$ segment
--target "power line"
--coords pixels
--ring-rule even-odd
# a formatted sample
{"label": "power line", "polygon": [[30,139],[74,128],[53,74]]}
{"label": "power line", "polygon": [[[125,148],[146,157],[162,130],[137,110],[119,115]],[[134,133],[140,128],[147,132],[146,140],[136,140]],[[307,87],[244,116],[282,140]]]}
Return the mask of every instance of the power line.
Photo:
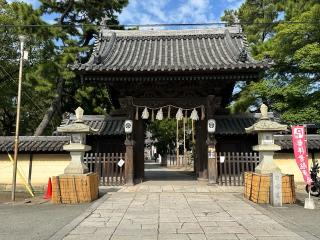
{"label": "power line", "polygon": [[[224,22],[209,22],[205,23],[169,23],[147,24],[121,24],[117,25],[99,24],[47,24],[16,24],[18,25],[12,24],[0,24],[0,27],[4,28],[11,27],[16,27],[14,28],[23,27],[42,27],[46,28],[55,27],[98,27],[117,28],[122,27],[126,28],[135,27],[161,27],[184,26],[202,26],[223,25],[227,25],[230,23]],[[287,21],[279,20],[281,21],[267,22],[241,22],[231,24],[233,25],[238,25],[242,26],[251,25],[265,25],[288,24],[320,24],[320,21]]]}
{"label": "power line", "polygon": [[[37,107],[41,114],[45,113],[44,112],[44,110],[39,107],[33,100],[32,97],[25,91],[28,91],[26,88],[24,92],[23,90],[23,94],[29,98],[30,102],[36,107]],[[12,83],[17,84],[17,82],[12,76],[8,74],[5,69],[1,66],[4,71],[6,72],[10,78],[9,79]],[[32,113],[36,114],[35,112]]]}
{"label": "power line", "polygon": [[[46,110],[41,108],[41,107],[34,102],[31,96],[33,94],[29,92],[31,94],[29,95],[27,92],[28,92],[28,88],[21,92],[30,99],[28,100],[39,110],[41,115],[42,115],[46,114]],[[5,74],[9,77],[8,80],[10,80],[10,83],[14,83],[16,85],[18,84],[16,79],[12,77],[12,75],[6,71],[6,69],[2,66],[0,64],[0,66]],[[28,112],[38,117],[39,113],[29,109]],[[51,118],[50,123],[53,129],[55,127],[52,119]],[[1,86],[0,84],[0,90],[3,86],[3,85]]]}
{"label": "power line", "polygon": [[[28,89],[25,89],[25,91],[21,92],[26,95],[28,99],[29,97],[30,102],[36,107],[37,107],[41,114],[42,114],[46,111],[40,108],[42,107],[40,107],[34,102],[32,98],[26,91],[28,91]],[[17,84],[16,78],[15,80],[13,77],[9,74],[11,73],[8,73],[4,67],[0,65],[0,68],[1,66],[3,72],[5,72],[8,76],[9,77],[8,80],[10,80],[11,83]],[[33,113],[34,114],[38,114],[32,111],[29,111]]]}

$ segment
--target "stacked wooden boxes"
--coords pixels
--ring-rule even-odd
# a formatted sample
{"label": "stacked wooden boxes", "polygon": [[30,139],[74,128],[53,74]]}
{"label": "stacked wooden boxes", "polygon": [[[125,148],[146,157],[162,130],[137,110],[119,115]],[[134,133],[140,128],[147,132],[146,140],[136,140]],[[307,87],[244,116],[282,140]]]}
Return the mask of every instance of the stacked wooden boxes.
{"label": "stacked wooden boxes", "polygon": [[294,179],[294,175],[283,175],[282,178],[282,202],[285,203],[292,204],[296,202],[295,188]]}
{"label": "stacked wooden boxes", "polygon": [[[257,174],[253,172],[245,172],[244,179],[245,177],[245,182],[244,197],[256,203],[270,203],[270,191],[271,175],[267,175]],[[293,204],[296,198],[295,195],[294,175],[282,175],[282,200],[283,204],[288,203]]]}
{"label": "stacked wooden boxes", "polygon": [[256,203],[269,203],[270,193],[270,175],[264,175],[258,174],[251,172],[245,172],[245,197],[250,200]]}
{"label": "stacked wooden boxes", "polygon": [[98,198],[98,190],[99,184],[98,177],[97,173],[87,173],[89,174],[71,175],[66,175],[54,176],[52,179],[52,202],[58,204],[70,204],[85,203],[93,201]]}
{"label": "stacked wooden boxes", "polygon": [[252,174],[253,176],[252,172],[244,172],[244,197],[248,199],[250,199],[252,187],[251,188],[252,178]]}

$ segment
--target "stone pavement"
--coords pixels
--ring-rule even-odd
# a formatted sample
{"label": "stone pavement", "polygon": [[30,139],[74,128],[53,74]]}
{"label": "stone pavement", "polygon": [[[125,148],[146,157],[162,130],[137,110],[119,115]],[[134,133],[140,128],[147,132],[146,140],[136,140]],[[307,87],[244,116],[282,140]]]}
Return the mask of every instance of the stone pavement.
{"label": "stone pavement", "polygon": [[[0,203],[0,240],[41,240],[48,239],[63,227],[71,222],[86,210],[92,204],[68,205],[60,205],[52,204],[48,201],[44,201],[42,196],[40,197],[30,199],[31,203],[25,203],[25,201],[17,201],[16,203]],[[19,194],[18,200],[23,196],[23,194]],[[0,191],[0,196],[3,195]],[[29,197],[26,194],[25,197]],[[1,198],[6,200],[7,198]]]}
{"label": "stone pavement", "polygon": [[282,226],[282,219],[276,221],[272,214],[261,207],[253,204],[242,198],[243,187],[227,186],[208,186],[205,182],[195,181],[194,176],[185,169],[169,169],[150,162],[146,164],[145,175],[147,181],[134,186],[114,187],[107,188],[109,197],[67,235],[64,240],[102,239],[121,240],[184,240],[221,239],[226,240],[230,239],[287,240],[309,239],[297,234],[294,229]]}
{"label": "stone pavement", "polygon": [[85,219],[64,238],[65,240],[100,239],[111,239],[115,240],[136,239],[180,240],[209,239],[262,239],[279,239],[283,240],[288,239],[293,240],[304,239],[292,231],[288,230],[270,217],[262,213],[240,197],[240,193],[235,193],[219,192],[217,187],[206,187],[194,185],[195,192],[183,192],[182,189],[187,187],[180,184],[178,187],[169,185],[155,186],[150,184],[145,192],[141,191],[136,186],[125,188],[118,192],[109,193],[110,197],[104,202],[90,215]]}

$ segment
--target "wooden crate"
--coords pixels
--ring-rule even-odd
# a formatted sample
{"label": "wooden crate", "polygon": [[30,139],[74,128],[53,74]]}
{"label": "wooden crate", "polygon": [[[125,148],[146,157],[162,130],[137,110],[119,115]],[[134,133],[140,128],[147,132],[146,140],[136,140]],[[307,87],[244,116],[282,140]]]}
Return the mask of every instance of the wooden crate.
{"label": "wooden crate", "polygon": [[62,203],[65,204],[70,204],[85,203],[93,201],[98,198],[98,190],[99,184],[98,177],[97,173],[87,173],[89,174],[73,175],[64,175],[56,176],[52,177],[52,202],[58,204]]}
{"label": "wooden crate", "polygon": [[270,175],[264,175],[253,173],[252,178],[252,184],[251,182],[252,188],[251,193],[250,200],[256,203],[269,203],[270,195]]}
{"label": "wooden crate", "polygon": [[244,197],[248,199],[250,199],[252,187],[252,179],[253,173],[251,172],[245,172],[244,175],[244,187],[245,185],[244,192]]}
{"label": "wooden crate", "polygon": [[244,177],[245,182],[244,197],[256,203],[269,203],[270,195],[270,175],[265,175],[257,174],[253,172],[245,172]]}
{"label": "wooden crate", "polygon": [[[251,172],[245,172],[244,177],[245,182],[244,187],[245,185],[244,192],[244,197],[256,203],[270,203],[270,193],[271,175],[266,175],[258,174]],[[296,199],[295,192],[294,175],[282,175],[282,200],[283,204],[290,204],[295,203]]]}
{"label": "wooden crate", "polygon": [[283,204],[292,204],[296,202],[295,188],[294,179],[294,175],[283,175],[282,178],[282,200]]}

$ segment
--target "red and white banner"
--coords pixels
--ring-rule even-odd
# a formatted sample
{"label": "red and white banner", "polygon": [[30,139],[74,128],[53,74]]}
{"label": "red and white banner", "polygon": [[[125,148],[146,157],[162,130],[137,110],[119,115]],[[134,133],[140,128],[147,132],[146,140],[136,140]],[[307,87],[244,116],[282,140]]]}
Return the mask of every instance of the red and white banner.
{"label": "red and white banner", "polygon": [[304,126],[292,126],[292,139],[294,154],[296,162],[298,166],[302,173],[304,180],[307,184],[311,184],[312,181],[310,175],[308,164],[308,158],[306,144],[306,138]]}

